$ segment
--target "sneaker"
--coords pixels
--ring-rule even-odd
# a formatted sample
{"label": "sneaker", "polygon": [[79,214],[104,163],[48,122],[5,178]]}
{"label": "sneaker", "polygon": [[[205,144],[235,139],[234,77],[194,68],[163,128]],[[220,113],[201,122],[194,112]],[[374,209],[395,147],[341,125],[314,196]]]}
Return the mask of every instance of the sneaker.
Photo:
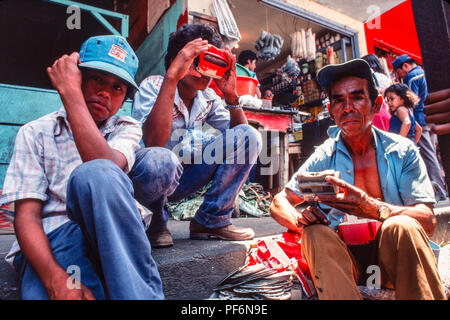
{"label": "sneaker", "polygon": [[224,240],[232,240],[236,241],[249,240],[253,239],[254,235],[254,231],[250,228],[245,228],[229,225],[222,227],[213,229],[207,228],[201,225],[193,218],[190,223],[190,239],[201,240],[207,240],[210,238],[218,238]]}
{"label": "sneaker", "polygon": [[14,229],[12,216],[2,210],[0,210],[0,234],[9,235],[15,234]]}
{"label": "sneaker", "polygon": [[167,229],[166,229],[159,232],[150,232],[148,229],[146,233],[149,240],[151,244],[152,248],[162,248],[169,247],[173,246],[173,239],[171,234],[169,230]]}

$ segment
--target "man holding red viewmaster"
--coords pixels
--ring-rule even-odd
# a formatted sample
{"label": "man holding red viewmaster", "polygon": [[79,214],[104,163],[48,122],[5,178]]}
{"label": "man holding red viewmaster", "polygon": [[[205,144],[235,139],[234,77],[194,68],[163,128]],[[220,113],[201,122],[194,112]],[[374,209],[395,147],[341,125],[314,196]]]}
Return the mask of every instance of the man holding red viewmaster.
{"label": "man holding red viewmaster", "polygon": [[[239,104],[236,88],[236,74],[235,57],[228,48],[220,50],[224,45],[220,36],[213,27],[202,24],[185,25],[170,35],[165,63],[166,71],[165,76],[150,76],[141,83],[139,92],[134,96],[133,117],[142,122],[143,132],[143,148],[137,152],[135,166],[130,175],[134,183],[137,199],[154,212],[148,234],[152,247],[165,247],[173,245],[173,239],[167,227],[168,213],[164,207],[167,200],[178,201],[195,192],[212,181],[211,186],[205,196],[202,204],[191,221],[190,228],[190,239],[199,239],[218,238],[226,240],[250,240],[255,235],[252,229],[233,226],[231,221],[235,200],[261,150],[261,138],[258,132],[247,124],[247,119]],[[225,97],[225,104],[208,86],[213,79]],[[205,72],[200,66],[214,63],[218,64],[217,70],[211,69]]]}
{"label": "man holding red viewmaster", "polygon": [[[423,162],[415,145],[409,139],[380,130],[372,126],[373,115],[380,110],[382,99],[377,92],[369,65],[363,59],[355,59],[343,64],[327,66],[318,71],[317,80],[328,92],[330,100],[330,114],[338,126],[330,127],[328,133],[330,138],[320,145],[292,178],[283,191],[276,195],[271,206],[271,214],[274,219],[291,230],[302,234],[302,254],[308,264],[319,299],[362,299],[357,286],[360,276],[368,270],[362,266],[374,265],[380,268],[382,287],[395,289],[396,299],[446,299],[438,272],[436,260],[429,244],[428,236],[434,233],[436,221],[432,208],[435,202],[433,190]],[[355,255],[336,232],[338,225],[343,222],[344,212],[357,217],[376,220],[383,222],[375,239],[362,249],[365,257]],[[324,180],[340,189],[337,194],[317,195],[314,200],[318,201],[324,210],[330,210],[326,215],[320,208],[310,206],[298,213],[295,207],[305,201],[297,179],[309,172],[321,172],[326,170],[334,170],[340,172],[340,177],[328,176]]]}

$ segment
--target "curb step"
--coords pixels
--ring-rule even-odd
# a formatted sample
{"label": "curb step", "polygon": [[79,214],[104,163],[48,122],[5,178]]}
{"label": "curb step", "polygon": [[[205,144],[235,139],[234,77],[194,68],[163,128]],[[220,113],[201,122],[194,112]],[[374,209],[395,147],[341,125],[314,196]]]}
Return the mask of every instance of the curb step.
{"label": "curb step", "polygon": [[[152,249],[152,255],[157,263],[163,283],[163,289],[167,300],[196,300],[207,299],[213,293],[212,289],[229,273],[244,263],[249,245],[260,238],[273,237],[284,232],[286,230],[268,216],[260,218],[233,218],[232,223],[238,226],[254,228],[256,239],[248,241],[234,241],[212,240],[202,241],[189,239],[189,221],[180,221],[170,220],[168,226],[174,239],[174,246],[169,248]],[[0,235],[0,300],[11,300],[18,299],[17,280],[16,274],[8,264],[4,261],[4,257],[15,239],[15,235]],[[431,240],[439,244],[450,241],[450,207],[435,209],[438,225],[435,233]]]}

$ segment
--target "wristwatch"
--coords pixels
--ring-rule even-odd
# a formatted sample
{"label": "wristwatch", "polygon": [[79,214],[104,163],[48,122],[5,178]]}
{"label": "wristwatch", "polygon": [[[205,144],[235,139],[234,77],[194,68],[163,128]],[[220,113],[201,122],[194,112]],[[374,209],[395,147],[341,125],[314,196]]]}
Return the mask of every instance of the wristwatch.
{"label": "wristwatch", "polygon": [[376,220],[383,222],[388,218],[389,218],[391,211],[388,206],[383,205],[379,208],[378,213],[378,219]]}
{"label": "wristwatch", "polygon": [[225,104],[225,108],[229,110],[233,110],[240,109],[243,107],[240,104],[234,105]]}

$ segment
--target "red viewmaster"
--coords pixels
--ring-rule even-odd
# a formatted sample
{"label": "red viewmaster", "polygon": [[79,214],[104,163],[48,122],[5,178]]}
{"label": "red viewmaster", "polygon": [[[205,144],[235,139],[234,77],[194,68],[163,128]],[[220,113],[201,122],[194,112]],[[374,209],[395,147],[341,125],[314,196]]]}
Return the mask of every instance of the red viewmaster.
{"label": "red viewmaster", "polygon": [[225,50],[222,50],[210,45],[209,49],[203,52],[199,56],[199,64],[197,68],[198,72],[205,76],[210,77],[217,79],[222,78],[224,74],[230,67],[231,63],[228,59],[228,56]]}

